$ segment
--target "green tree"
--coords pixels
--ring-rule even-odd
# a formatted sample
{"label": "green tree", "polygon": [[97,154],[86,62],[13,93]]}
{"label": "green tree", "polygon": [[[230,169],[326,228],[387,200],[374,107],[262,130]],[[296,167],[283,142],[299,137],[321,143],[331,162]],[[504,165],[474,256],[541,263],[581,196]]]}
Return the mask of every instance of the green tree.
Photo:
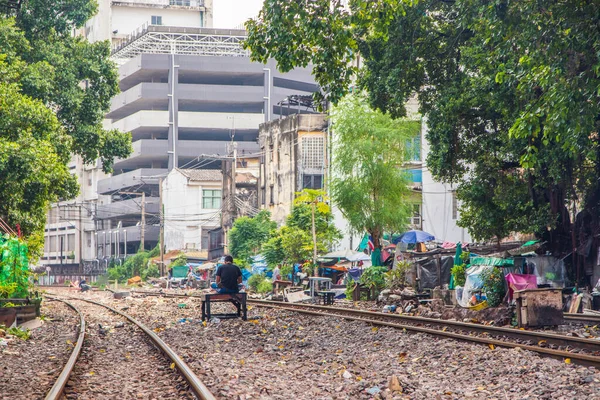
{"label": "green tree", "polygon": [[274,267],[279,264],[283,262],[286,258],[286,254],[283,249],[282,238],[280,230],[278,230],[268,241],[263,244],[262,248],[261,253],[265,258],[266,263],[271,267]]}
{"label": "green tree", "polygon": [[246,216],[238,218],[234,221],[232,228],[229,233],[229,249],[233,257],[248,261],[249,258],[259,253],[263,244],[266,243],[277,226],[275,222],[271,221],[269,211],[263,210],[253,217]]}
{"label": "green tree", "polygon": [[281,244],[283,252],[286,254],[286,261],[292,264],[297,263],[301,263],[307,260],[311,259],[311,254],[313,249],[313,245],[310,233],[297,227],[282,226],[279,232],[281,236]]}
{"label": "green tree", "polygon": [[306,213],[306,208],[308,208],[310,216],[310,231],[312,236],[313,252],[312,262],[315,266],[319,249],[319,244],[326,245],[326,240],[330,241],[340,237],[340,233],[331,223],[332,217],[327,195],[324,190],[305,189],[298,193],[294,201],[294,206],[291,214],[288,220],[288,226],[293,227],[297,227],[306,231],[306,218],[303,218]]}
{"label": "green tree", "polygon": [[388,116],[367,107],[364,96],[355,94],[349,96],[332,111],[332,119],[334,132],[333,149],[333,177],[331,186],[334,203],[337,204],[353,230],[360,232],[367,231],[372,236],[374,245],[379,246],[384,231],[402,231],[406,226],[411,212],[409,183],[407,174],[402,165],[407,159],[407,147],[410,140],[420,133],[420,122],[409,120],[393,120]]}
{"label": "green tree", "polygon": [[110,171],[115,157],[127,157],[131,150],[130,135],[102,128],[103,117],[110,105],[110,100],[118,91],[118,78],[115,66],[108,58],[110,50],[108,42],[90,44],[80,37],[71,36],[73,29],[80,27],[96,11],[96,2],[89,0],[65,0],[57,3],[38,0],[23,2],[20,12],[13,17],[0,16],[0,128],[0,174],[2,181],[0,188],[0,216],[12,226],[20,225],[22,232],[27,239],[32,257],[40,256],[46,212],[51,202],[73,198],[78,192],[76,177],[70,175],[67,165],[72,154],[81,156],[85,163],[101,159],[105,171]]}
{"label": "green tree", "polygon": [[[367,90],[370,105],[397,118],[406,114],[405,103],[410,96],[417,94],[421,113],[427,117],[430,152],[426,164],[436,179],[456,184],[458,196],[463,203],[460,222],[478,239],[497,239],[511,231],[534,232],[548,240],[554,249],[567,251],[598,232],[600,199],[599,93],[600,77],[600,32],[595,28],[600,21],[600,4],[596,2],[541,2],[532,0],[487,2],[422,0],[418,2],[350,0],[347,11],[336,1],[315,0],[303,4],[281,0],[267,0],[258,18],[247,23],[249,38],[246,44],[255,60],[276,59],[283,70],[312,64],[314,73],[329,99],[335,102],[349,89],[348,80],[335,78],[356,72],[346,61],[349,57],[360,55],[363,67],[358,75],[358,87]],[[569,215],[575,202],[582,211],[577,225]]]}

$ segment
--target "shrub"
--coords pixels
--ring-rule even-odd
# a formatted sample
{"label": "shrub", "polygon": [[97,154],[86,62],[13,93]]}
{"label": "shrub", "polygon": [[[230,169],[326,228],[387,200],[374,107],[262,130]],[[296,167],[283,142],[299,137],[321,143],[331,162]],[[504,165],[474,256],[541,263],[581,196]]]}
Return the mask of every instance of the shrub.
{"label": "shrub", "polygon": [[451,269],[451,273],[454,279],[455,286],[459,286],[464,287],[466,280],[466,264],[462,263],[464,264],[458,265],[454,265]]}
{"label": "shrub", "polygon": [[406,286],[406,274],[410,269],[412,265],[410,262],[403,261],[396,264],[393,270],[391,270],[385,273],[385,286],[388,288],[393,288],[402,287]]}
{"label": "shrub", "polygon": [[346,299],[352,299],[353,297],[354,288],[356,284],[356,282],[350,277],[347,282],[346,285],[345,296],[346,294]]}
{"label": "shrub", "polygon": [[258,293],[263,293],[261,294],[272,292],[273,288],[272,282],[266,279],[264,279],[264,280],[260,282],[257,289]]}
{"label": "shrub", "polygon": [[253,274],[248,280],[248,285],[252,292],[258,292],[258,288],[261,283],[266,279],[264,274]]}
{"label": "shrub", "polygon": [[371,291],[376,297],[385,286],[385,274],[388,270],[386,266],[372,266],[365,269],[360,279],[360,282],[371,290]]}
{"label": "shrub", "polygon": [[280,269],[280,273],[283,280],[291,279],[291,277],[293,270],[293,265],[292,265],[286,264],[288,265],[282,265]]}
{"label": "shrub", "polygon": [[170,267],[181,266],[185,266],[187,263],[187,257],[186,255],[182,253],[176,257],[170,265]]}
{"label": "shrub", "polygon": [[483,285],[482,289],[486,296],[489,307],[496,307],[501,304],[506,293],[505,280],[503,272],[500,268],[494,266],[494,268],[486,270],[481,274],[481,277]]}
{"label": "shrub", "polygon": [[160,276],[160,272],[158,267],[156,264],[150,263],[142,272],[140,277],[144,280],[151,277],[158,277]]}

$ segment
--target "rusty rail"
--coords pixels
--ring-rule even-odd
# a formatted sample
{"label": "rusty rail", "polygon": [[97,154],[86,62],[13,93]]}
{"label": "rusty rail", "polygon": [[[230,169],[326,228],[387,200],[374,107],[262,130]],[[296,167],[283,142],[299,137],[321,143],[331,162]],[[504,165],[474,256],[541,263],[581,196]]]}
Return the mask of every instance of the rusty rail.
{"label": "rusty rail", "polygon": [[45,296],[49,299],[62,302],[72,309],[78,314],[80,318],[78,339],[73,351],[61,373],[48,393],[45,399],[48,400],[59,400],[62,396],[64,389],[80,354],[85,336],[86,323],[83,314],[72,304],[64,300],[48,296]]}
{"label": "rusty rail", "polygon": [[127,314],[105,304],[88,299],[76,298],[71,298],[68,300],[82,301],[106,308],[111,311],[125,318],[143,331],[152,341],[157,347],[164,354],[174,363],[176,368],[184,377],[188,383],[192,391],[196,397],[202,400],[217,400],[214,396],[196,375],[188,365],[155,333],[143,324]]}

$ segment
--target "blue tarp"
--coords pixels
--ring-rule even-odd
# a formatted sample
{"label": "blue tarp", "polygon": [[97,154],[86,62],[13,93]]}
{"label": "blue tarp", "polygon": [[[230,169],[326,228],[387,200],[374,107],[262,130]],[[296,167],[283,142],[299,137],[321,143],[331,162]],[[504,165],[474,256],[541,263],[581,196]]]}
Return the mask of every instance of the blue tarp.
{"label": "blue tarp", "polygon": [[354,281],[358,281],[360,278],[363,272],[363,270],[358,268],[353,268],[349,270],[348,273],[352,278]]}

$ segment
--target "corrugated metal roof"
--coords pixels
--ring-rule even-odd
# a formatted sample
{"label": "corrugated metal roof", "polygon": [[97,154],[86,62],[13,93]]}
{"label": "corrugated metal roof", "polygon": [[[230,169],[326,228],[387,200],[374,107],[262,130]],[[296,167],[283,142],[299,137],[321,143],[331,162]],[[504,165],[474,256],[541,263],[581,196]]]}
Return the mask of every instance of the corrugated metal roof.
{"label": "corrugated metal roof", "polygon": [[222,182],[222,171],[214,169],[179,169],[177,170],[189,179],[193,181],[209,181],[216,182],[214,181]]}

